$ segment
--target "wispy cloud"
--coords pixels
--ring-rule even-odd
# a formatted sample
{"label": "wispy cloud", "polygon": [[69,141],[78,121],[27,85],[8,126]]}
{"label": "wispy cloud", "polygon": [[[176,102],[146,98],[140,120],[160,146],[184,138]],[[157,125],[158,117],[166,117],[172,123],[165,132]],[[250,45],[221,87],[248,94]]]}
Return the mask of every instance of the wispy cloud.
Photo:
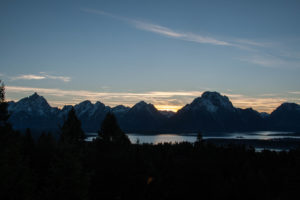
{"label": "wispy cloud", "polygon": [[155,33],[156,33],[167,36],[177,38],[181,38],[185,35],[184,34],[176,32],[170,29],[159,25],[153,24],[148,23],[135,20],[131,20],[130,22],[135,25],[136,28],[148,31]]}
{"label": "wispy cloud", "polygon": [[212,37],[200,35],[198,34],[181,31],[177,31],[167,27],[156,24],[150,23],[144,21],[132,19],[124,17],[122,17],[109,13],[102,11],[91,9],[81,9],[85,12],[86,12],[94,14],[102,15],[123,21],[133,26],[138,29],[142,30],[147,31],[165,36],[177,39],[194,42],[199,43],[203,43],[215,45],[228,46],[234,46],[231,43],[217,39]]}
{"label": "wispy cloud", "polygon": [[41,73],[44,77],[48,79],[59,80],[65,82],[70,82],[71,80],[71,78],[67,76],[57,76],[46,74],[45,72],[41,72]]}
{"label": "wispy cloud", "polygon": [[271,47],[272,45],[271,43],[263,42],[259,42],[251,40],[245,39],[235,39],[236,43],[250,45],[250,46],[265,47]]}
{"label": "wispy cloud", "polygon": [[214,37],[203,36],[198,34],[183,32],[176,31],[166,27],[158,25],[140,21],[132,20],[131,23],[134,24],[136,28],[143,30],[148,31],[170,37],[183,40],[188,41],[199,43],[203,43],[215,45],[229,46],[234,45],[227,42],[213,38]]}
{"label": "wispy cloud", "polygon": [[[19,100],[10,98],[19,94],[20,98],[32,94],[33,92],[37,92],[47,98],[49,97],[49,103],[52,105],[61,107],[67,104],[75,104],[88,99],[93,102],[100,101],[110,106],[114,106],[122,104],[128,106],[132,106],[139,101],[143,100],[153,104],[159,109],[170,110],[177,110],[188,103],[190,103],[193,99],[202,95],[203,91],[153,91],[140,93],[128,92],[99,92],[84,90],[66,90],[51,88],[38,88],[14,86],[6,86],[8,97],[12,100]],[[245,108],[252,107],[252,108],[262,112],[271,112],[282,103],[291,100],[291,99],[279,97],[258,96],[260,97],[251,97],[240,94],[222,93],[224,95],[228,96],[236,107]],[[300,98],[292,98],[293,102],[300,103]],[[52,101],[51,99],[56,99]]]}
{"label": "wispy cloud", "polygon": [[22,80],[41,80],[46,79],[59,80],[64,82],[68,82],[71,81],[71,78],[67,76],[58,76],[50,75],[44,72],[39,73],[41,74],[25,74],[17,76],[11,77],[10,79],[11,81]]}
{"label": "wispy cloud", "polygon": [[[250,107],[261,112],[265,112],[269,113],[273,111],[275,109],[281,104],[289,100],[287,98],[275,97],[252,97],[242,96],[240,97],[230,97],[231,100],[236,107],[245,108],[250,108]],[[298,104],[300,101],[300,99],[298,99]]]}
{"label": "wispy cloud", "polygon": [[[300,56],[299,52],[291,51],[282,51],[284,45],[280,44],[277,42],[267,41],[239,38],[225,38],[221,39],[216,37],[209,36],[191,32],[184,30],[176,30],[169,27],[154,23],[150,23],[145,21],[129,18],[117,15],[99,10],[91,9],[82,9],[82,11],[89,13],[100,15],[112,18],[121,21],[130,25],[137,29],[142,30],[161,35],[167,37],[175,39],[203,44],[207,44],[219,46],[227,46],[237,48],[244,51],[248,54],[250,52],[256,55],[249,55],[245,57],[240,58],[239,60],[257,65],[258,66],[272,68],[287,68],[292,69],[299,68],[300,60],[299,62]],[[265,53],[269,52],[270,54]]]}
{"label": "wispy cloud", "polygon": [[193,42],[199,43],[216,45],[225,46],[232,46],[241,49],[254,51],[253,47],[269,47],[273,45],[269,42],[262,42],[246,39],[242,39],[238,38],[234,39],[228,39],[227,41],[215,38],[210,36],[194,33],[187,31],[183,31],[175,30],[171,28],[157,24],[144,21],[140,20],[133,19],[117,15],[103,11],[99,10],[91,9],[80,9],[85,12],[104,16],[108,17],[125,22],[138,29],[158,34],[176,39]]}
{"label": "wispy cloud", "polygon": [[14,81],[15,80],[38,80],[45,79],[45,77],[40,75],[26,74],[28,75],[21,75],[13,77],[10,79]]}

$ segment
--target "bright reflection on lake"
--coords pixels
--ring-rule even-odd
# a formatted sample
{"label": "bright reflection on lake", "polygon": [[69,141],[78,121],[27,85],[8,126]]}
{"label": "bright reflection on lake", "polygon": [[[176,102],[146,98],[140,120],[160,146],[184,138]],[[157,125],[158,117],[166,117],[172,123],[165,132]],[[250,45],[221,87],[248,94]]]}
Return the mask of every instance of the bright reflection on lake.
{"label": "bright reflection on lake", "polygon": [[196,141],[196,136],[192,135],[185,135],[167,134],[149,135],[131,134],[127,134],[129,138],[132,143],[137,143],[138,140],[140,144],[141,143],[150,143],[154,144],[165,143],[171,143],[190,142],[192,143]]}
{"label": "bright reflection on lake", "polygon": [[[267,140],[271,139],[290,138],[296,138],[300,139],[300,135],[298,134],[294,134],[290,132],[263,131],[257,131],[255,132],[244,132],[222,133],[211,133],[203,134],[203,139],[252,139]],[[154,144],[163,143],[169,143],[192,142],[192,143],[196,141],[197,135],[196,133],[184,134],[163,134],[151,135],[147,135],[136,133],[128,133],[127,135],[132,143],[136,143],[138,140],[140,144],[145,143],[150,143]],[[96,139],[97,134],[93,133],[89,133],[87,138],[86,141],[92,141],[95,137]]]}

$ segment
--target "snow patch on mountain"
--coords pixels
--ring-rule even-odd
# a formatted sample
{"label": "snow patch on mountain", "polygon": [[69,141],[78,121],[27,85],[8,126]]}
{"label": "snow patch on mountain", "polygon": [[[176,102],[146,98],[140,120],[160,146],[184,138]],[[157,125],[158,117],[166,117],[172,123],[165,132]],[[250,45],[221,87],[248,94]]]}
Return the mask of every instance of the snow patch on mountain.
{"label": "snow patch on mountain", "polygon": [[36,93],[34,93],[34,94],[28,97],[22,99],[16,103],[11,103],[9,104],[8,111],[12,113],[25,112],[29,114],[37,114],[41,116],[48,115],[46,114],[52,113],[56,113],[58,109],[56,108],[52,108],[48,103],[44,97],[40,96]]}
{"label": "snow patch on mountain", "polygon": [[233,106],[228,97],[220,95],[220,93],[216,92],[204,92],[201,97],[196,98],[191,104],[187,104],[182,110],[183,111],[198,111],[205,110],[209,112],[213,113],[217,112],[220,108],[233,112],[236,110]]}

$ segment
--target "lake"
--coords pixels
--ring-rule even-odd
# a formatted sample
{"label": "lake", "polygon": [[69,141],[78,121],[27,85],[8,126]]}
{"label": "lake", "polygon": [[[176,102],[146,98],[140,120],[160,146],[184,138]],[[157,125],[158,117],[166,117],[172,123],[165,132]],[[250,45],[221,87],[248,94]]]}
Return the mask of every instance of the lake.
{"label": "lake", "polygon": [[[288,138],[293,138],[300,139],[300,134],[295,134],[291,132],[287,132],[265,131],[256,131],[254,132],[244,132],[222,133],[215,133],[203,134],[203,139],[238,139],[251,140],[255,139],[262,140],[279,139]],[[195,142],[197,137],[197,133],[183,134],[166,134],[148,135],[136,133],[128,133],[127,135],[132,143],[136,143],[138,140],[140,144],[145,143],[153,143],[151,144],[165,143],[194,142]],[[85,140],[89,141],[92,141],[98,135],[95,133],[88,133],[88,138]]]}

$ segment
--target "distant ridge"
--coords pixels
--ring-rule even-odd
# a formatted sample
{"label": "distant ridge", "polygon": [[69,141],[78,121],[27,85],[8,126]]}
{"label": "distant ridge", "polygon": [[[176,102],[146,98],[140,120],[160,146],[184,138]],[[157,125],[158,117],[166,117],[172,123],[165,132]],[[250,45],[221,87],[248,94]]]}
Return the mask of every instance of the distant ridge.
{"label": "distant ridge", "polygon": [[[102,121],[107,113],[111,112],[115,114],[122,129],[127,132],[151,133],[174,132],[178,132],[182,133],[186,132],[209,131],[217,132],[232,131],[256,131],[269,130],[296,131],[300,131],[300,105],[293,103],[284,103],[281,105],[270,114],[257,112],[251,108],[243,109],[234,107],[228,97],[224,96],[217,92],[210,92],[208,91],[203,93],[201,97],[195,98],[191,103],[186,105],[176,113],[157,110],[153,105],[142,101],[137,103],[131,108],[121,105],[112,108],[98,101],[94,104],[87,100],[80,103],[74,106],[77,116],[81,120],[83,129],[87,132],[98,132]],[[27,127],[37,131],[57,131],[64,120],[71,106],[65,106],[61,109],[50,106],[45,98],[35,93],[32,95],[24,98],[17,102],[9,102],[10,122],[16,130],[25,130]]]}

